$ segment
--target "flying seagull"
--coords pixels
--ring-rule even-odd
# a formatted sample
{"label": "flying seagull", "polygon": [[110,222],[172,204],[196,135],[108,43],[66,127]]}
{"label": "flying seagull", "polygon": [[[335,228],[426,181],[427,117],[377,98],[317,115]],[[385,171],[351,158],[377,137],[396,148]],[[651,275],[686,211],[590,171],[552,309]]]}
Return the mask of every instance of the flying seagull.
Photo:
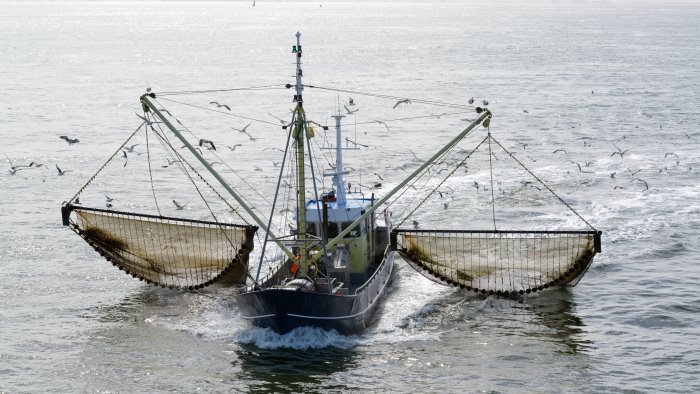
{"label": "flying seagull", "polygon": [[347,106],[344,105],[344,107],[346,110],[348,114],[353,114],[358,111],[359,111],[359,109],[353,110],[355,111],[350,110]]}
{"label": "flying seagull", "polygon": [[235,151],[236,148],[240,146],[242,146],[242,144],[236,144],[232,146],[227,146],[231,151]]}
{"label": "flying seagull", "polygon": [[388,126],[385,122],[378,120],[376,120],[374,121],[385,126],[388,132],[389,131],[390,131]]}
{"label": "flying seagull", "polygon": [[64,175],[71,170],[61,170],[59,166],[56,163],[56,168],[58,172],[59,177],[60,176]]}
{"label": "flying seagull", "polygon": [[220,103],[216,101],[213,101],[209,103],[217,105],[217,108],[223,107],[230,111],[231,111],[230,107],[228,105],[224,104],[220,104]]}
{"label": "flying seagull", "polygon": [[393,107],[395,109],[398,105],[403,104],[411,104],[411,103],[410,99],[406,98],[407,99],[402,99],[397,101]]}
{"label": "flying seagull", "polygon": [[177,200],[172,200],[173,204],[175,205],[177,210],[183,210],[186,206],[188,204],[181,204],[176,201]]}
{"label": "flying seagull", "polygon": [[470,105],[474,103],[474,101],[475,101],[473,97],[469,99],[468,102]]}
{"label": "flying seagull", "polygon": [[247,135],[251,141],[255,141],[256,139],[253,137],[246,131],[248,127],[253,123],[251,122],[241,129],[238,129],[233,127],[231,128]]}
{"label": "flying seagull", "polygon": [[70,145],[81,142],[79,141],[80,140],[76,138],[74,139],[70,138],[67,136],[63,135],[58,138],[65,140],[69,145]]}
{"label": "flying seagull", "polygon": [[209,145],[204,147],[208,148],[206,149],[212,150],[216,150],[216,148],[213,142],[209,140],[205,139],[200,139],[199,142],[199,146],[201,147],[205,145]]}
{"label": "flying seagull", "polygon": [[613,144],[618,151],[611,154],[611,157],[615,156],[617,154],[618,156],[619,154],[621,158],[623,158],[625,153],[629,151],[629,149],[623,151],[623,150],[619,148],[616,144],[613,143]]}

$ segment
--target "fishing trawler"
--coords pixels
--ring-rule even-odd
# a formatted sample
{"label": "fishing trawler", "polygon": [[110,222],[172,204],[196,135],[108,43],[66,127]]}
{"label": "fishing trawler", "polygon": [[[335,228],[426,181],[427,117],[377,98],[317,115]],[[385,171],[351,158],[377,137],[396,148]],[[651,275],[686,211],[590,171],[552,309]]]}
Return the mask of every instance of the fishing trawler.
{"label": "fishing trawler", "polygon": [[[302,326],[319,327],[345,334],[359,333],[371,324],[371,319],[386,291],[397,253],[419,272],[434,281],[483,294],[516,296],[576,283],[589,267],[595,254],[600,251],[600,232],[582,219],[591,229],[566,231],[503,231],[495,228],[491,230],[455,230],[394,227],[392,216],[385,203],[395,198],[478,126],[488,127],[493,114],[486,108],[476,107],[477,117],[463,130],[381,197],[346,187],[343,148],[342,114],[335,114],[335,163],[321,175],[333,179],[326,189],[318,185],[310,142],[316,128],[329,129],[308,118],[304,104],[301,59],[303,52],[298,32],[292,52],[296,60],[295,83],[286,86],[294,89],[292,119],[281,127],[288,132],[276,189],[267,221],[250,203],[204,156],[203,148],[216,151],[214,142],[201,139],[194,145],[184,134],[190,130],[160,104],[156,93],[148,91],[140,97],[142,123],[97,172],[62,208],[63,223],[74,231],[107,260],[132,276],[148,283],[175,289],[197,290],[215,283],[234,284],[240,317],[255,325],[285,333]],[[88,190],[96,187],[95,178],[108,177],[102,184],[123,181],[124,174],[104,175],[109,164],[121,157],[128,159],[124,147],[139,133],[144,133],[148,157],[143,165],[157,213],[135,212],[135,207],[146,207],[133,202],[130,211],[99,207],[88,202]],[[178,215],[164,215],[158,195],[173,192],[173,186],[158,190],[154,183],[154,146],[157,142],[165,152],[168,163],[175,163],[205,202],[207,219],[182,217],[186,207],[173,199]],[[283,184],[294,193],[293,222],[287,235],[281,233],[283,227],[273,225],[273,218],[279,214],[278,202]],[[252,223],[232,223],[215,212],[214,199],[229,213],[245,213]],[[192,163],[179,151],[165,133],[170,132],[196,160]],[[255,250],[256,236],[261,247],[257,264],[250,260]],[[293,173],[293,186],[282,179],[287,169]],[[211,183],[217,183],[236,203],[231,203]],[[120,170],[138,171],[125,163]],[[131,191],[138,192],[149,187],[136,187]],[[272,258],[268,257],[270,248],[276,248]],[[434,187],[423,201],[436,192]],[[496,142],[489,133],[488,140]]]}

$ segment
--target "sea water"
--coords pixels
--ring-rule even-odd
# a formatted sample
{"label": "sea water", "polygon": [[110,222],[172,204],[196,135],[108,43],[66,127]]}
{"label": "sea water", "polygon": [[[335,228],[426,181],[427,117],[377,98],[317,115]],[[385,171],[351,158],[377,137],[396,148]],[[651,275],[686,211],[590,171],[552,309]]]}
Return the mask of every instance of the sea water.
{"label": "sea water", "polygon": [[[700,230],[700,130],[700,8],[696,2],[588,1],[526,2],[274,2],[98,2],[4,2],[0,4],[0,151],[3,155],[0,218],[0,392],[316,391],[431,392],[700,392],[699,284]],[[432,283],[397,258],[393,280],[370,328],[355,337],[305,327],[281,336],[266,329],[250,327],[240,318],[230,289],[213,287],[198,292],[172,291],[145,285],[116,270],[61,224],[59,210],[140,123],[138,98],[148,86],[159,93],[275,85],[264,91],[234,91],[164,97],[209,109],[211,101],[226,102],[236,115],[277,123],[268,113],[289,119],[293,92],[282,87],[293,82],[294,56],[295,32],[302,32],[304,83],[341,90],[304,89],[306,113],[323,124],[352,95],[360,111],[344,119],[349,137],[368,146],[346,154],[346,164],[358,170],[348,179],[367,193],[386,191],[464,127],[475,114],[440,115],[454,108],[417,102],[398,106],[366,93],[466,105],[468,99],[487,100],[493,115],[490,132],[593,226],[603,232],[603,250],[578,286],[515,299],[481,296]],[[224,159],[244,178],[268,193],[273,182],[276,156],[262,149],[284,145],[284,129],[256,121],[249,128],[256,142],[231,129],[244,127],[250,120],[194,111],[192,107],[161,101],[168,109],[194,124],[202,137],[241,148]],[[527,179],[522,173],[497,172],[491,184],[485,154],[451,179],[457,215],[438,200],[429,200],[407,223],[487,228],[492,218],[489,192],[473,184],[496,188]],[[542,205],[529,194],[513,194],[495,210],[500,227],[587,227],[570,213],[561,221],[553,216],[556,201]],[[481,127],[460,146],[467,152],[486,136]],[[46,167],[10,172],[10,165],[44,163]],[[389,130],[376,121],[426,115],[416,120],[388,122]],[[60,136],[81,139],[70,146]]]}

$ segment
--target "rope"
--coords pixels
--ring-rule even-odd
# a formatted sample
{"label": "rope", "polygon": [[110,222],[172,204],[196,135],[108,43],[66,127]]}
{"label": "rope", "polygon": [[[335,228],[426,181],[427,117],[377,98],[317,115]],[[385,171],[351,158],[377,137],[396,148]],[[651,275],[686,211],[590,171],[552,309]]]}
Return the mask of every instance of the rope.
{"label": "rope", "polygon": [[148,135],[148,128],[146,128],[145,136],[146,140],[146,149],[148,166],[150,182],[152,193],[154,198],[154,202],[156,206],[156,208],[160,216],[162,216],[157,199],[154,185],[151,164],[150,153],[150,149]]}
{"label": "rope", "polygon": [[580,219],[587,225],[592,229],[597,231],[598,230],[594,227],[587,221],[576,211],[558,195],[546,184],[530,170],[499,142],[495,138],[489,137],[497,144],[517,163],[542,185],[563,204],[570,210]]}
{"label": "rope", "polygon": [[445,183],[447,179],[451,177],[472,155],[473,153],[477,151],[482,144],[489,138],[486,136],[460,163],[454,167],[454,168],[420,203],[395,227],[399,228],[408,218],[412,216],[415,211],[423,205],[432,194]]}
{"label": "rope", "polygon": [[[392,119],[382,120],[382,122],[391,122],[409,120],[419,119],[432,118],[436,116],[431,114],[432,115],[423,115],[410,117],[396,118]],[[378,124],[377,119],[372,121],[360,122],[355,123],[355,125]],[[457,112],[452,112],[443,114],[440,116],[452,115],[456,115],[460,114],[471,113],[472,112],[466,112],[461,111]],[[471,122],[473,120],[467,119]]]}
{"label": "rope", "polygon": [[[268,204],[271,204],[265,196],[264,196],[255,188],[243,177],[238,174],[230,165],[215,152],[212,152],[213,155],[222,162],[225,167],[227,168],[247,186],[251,190],[257,195],[265,202]],[[190,135],[196,139],[199,139],[190,129],[181,122],[175,118],[178,123],[182,126],[185,131],[187,131]],[[262,122],[278,126],[278,124],[262,121]],[[229,183],[229,186],[235,189],[235,187]],[[165,99],[163,100],[169,101],[173,101]],[[247,201],[251,206],[250,201]],[[204,109],[211,110],[211,109],[204,108]],[[222,112],[213,110],[215,112]],[[157,100],[155,101],[160,104]],[[243,196],[240,197],[243,198]]]}
{"label": "rope", "polygon": [[157,95],[161,96],[184,95],[193,94],[216,93],[225,92],[240,91],[261,90],[265,90],[286,89],[286,86],[270,85],[261,86],[240,88],[217,89],[205,90],[176,91],[168,92],[161,92]]}
{"label": "rope", "polygon": [[489,128],[487,136],[488,139],[489,157],[490,181],[491,193],[492,215],[494,228],[494,231],[497,230],[496,224],[495,203],[493,176],[492,150],[491,149],[491,139],[490,126]]}
{"label": "rope", "polygon": [[253,118],[246,116],[240,115],[211,108],[204,107],[199,105],[191,104],[175,100],[163,98],[161,100],[175,103],[196,108],[217,113],[235,117],[244,119],[276,126],[282,126],[278,123],[270,122],[270,121]]}
{"label": "rope", "polygon": [[430,100],[411,98],[396,96],[387,95],[372,93],[361,92],[335,88],[318,86],[313,85],[309,85],[303,84],[304,87],[350,94],[373,97],[395,100],[402,100],[407,99],[413,102],[432,105],[466,109],[470,109],[475,108],[472,106],[463,105],[457,104]]}
{"label": "rope", "polygon": [[97,171],[78,191],[69,201],[69,203],[75,200],[82,192],[97,176],[107,165],[126,145],[147,122],[143,122],[117,149],[106,161]]}
{"label": "rope", "polygon": [[184,163],[199,177],[201,181],[209,187],[231,210],[234,213],[240,218],[247,224],[249,223],[222,195],[205,179],[201,175],[179,152],[177,152],[168,139],[162,134],[163,131],[161,127],[161,133],[154,131],[161,141],[163,143],[165,143],[178,160],[178,166],[184,174],[188,176],[192,180],[187,170],[182,163]]}

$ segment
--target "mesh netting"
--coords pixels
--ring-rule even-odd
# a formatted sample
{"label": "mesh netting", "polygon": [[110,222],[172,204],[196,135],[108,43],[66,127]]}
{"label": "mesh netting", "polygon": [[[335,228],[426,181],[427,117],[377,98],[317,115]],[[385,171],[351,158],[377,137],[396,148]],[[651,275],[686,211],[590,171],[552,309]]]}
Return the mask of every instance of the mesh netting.
{"label": "mesh netting", "polygon": [[248,256],[252,248],[252,238],[257,228],[253,226],[247,226],[146,215],[114,211],[67,206],[64,215],[69,215],[72,228],[106,259],[133,276],[153,284],[175,288],[200,288],[223,279],[234,282],[245,283],[247,274]]}
{"label": "mesh netting", "polygon": [[392,246],[415,268],[425,276],[440,283],[453,285],[478,292],[495,294],[528,293],[555,286],[576,284],[591,263],[595,254],[600,251],[600,232],[594,231],[465,231],[395,230],[392,237]]}

